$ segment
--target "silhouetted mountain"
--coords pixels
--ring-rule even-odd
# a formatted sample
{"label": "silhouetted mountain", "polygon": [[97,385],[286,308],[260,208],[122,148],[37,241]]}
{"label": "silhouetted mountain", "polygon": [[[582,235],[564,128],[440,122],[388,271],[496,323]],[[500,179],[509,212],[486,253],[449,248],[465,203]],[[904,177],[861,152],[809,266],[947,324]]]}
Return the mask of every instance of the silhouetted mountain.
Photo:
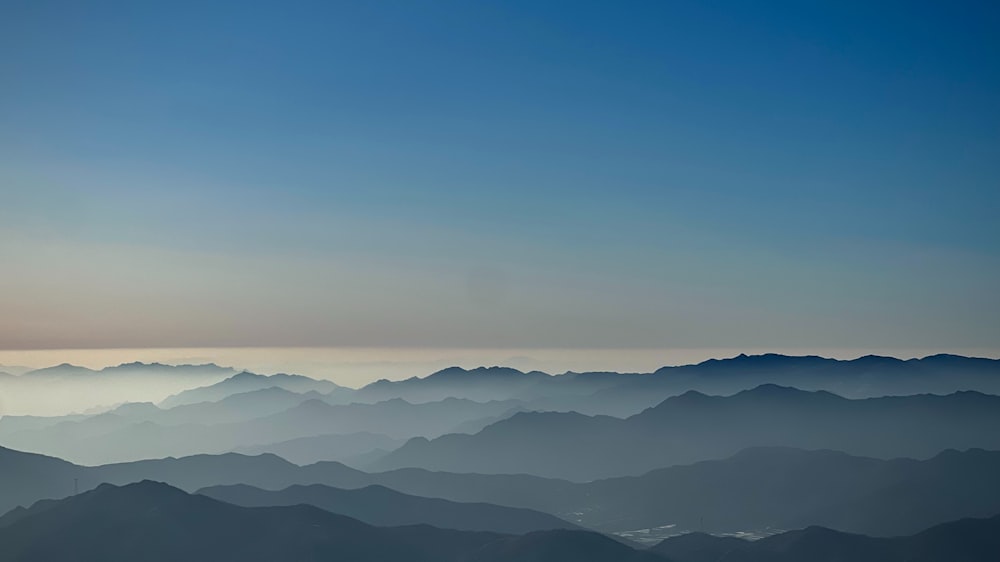
{"label": "silhouetted mountain", "polygon": [[0,418],[0,443],[14,447],[57,456],[82,463],[93,464],[203,452],[221,452],[227,450],[228,442],[213,444],[210,434],[200,431],[195,438],[171,439],[167,426],[186,426],[179,433],[189,434],[192,426],[239,422],[274,414],[292,407],[304,401],[324,396],[314,392],[299,394],[275,387],[232,395],[219,401],[178,406],[170,409],[162,409],[151,403],[127,403],[101,414],[90,416],[77,415],[53,417],[7,416]]}
{"label": "silhouetted mountain", "polygon": [[[29,509],[15,511],[0,519],[0,560],[15,562],[66,560],[89,562],[201,560],[247,562],[281,560],[350,560],[355,562],[397,560],[437,562],[483,562],[497,559],[492,543],[511,540],[509,536],[492,533],[444,530],[425,525],[382,528],[306,505],[286,507],[244,508],[196,495],[189,495],[168,485],[147,481],[122,487],[104,485],[92,491],[60,501],[41,502]],[[537,534],[528,544],[522,544],[515,550],[520,560],[543,560],[549,552],[580,552],[579,562],[646,560],[653,554],[637,552],[592,533],[577,531],[562,531]]]}
{"label": "silhouetted mountain", "polygon": [[197,492],[218,500],[247,507],[286,506],[305,504],[357,519],[375,526],[396,526],[426,524],[441,528],[474,531],[490,531],[502,533],[521,534],[534,531],[558,529],[581,529],[578,526],[545,513],[527,509],[506,507],[485,503],[462,503],[434,498],[427,498],[405,494],[382,486],[374,485],[358,489],[348,490],[319,485],[293,486],[280,491],[268,491],[245,485],[207,487]]}
{"label": "silhouetted mountain", "polygon": [[358,433],[324,435],[300,438],[275,443],[236,448],[234,452],[250,455],[269,453],[275,454],[296,464],[303,465],[326,461],[338,461],[343,462],[347,459],[353,459],[379,449],[383,455],[403,444],[404,440],[391,438],[385,435],[368,432],[356,432]]}
{"label": "silhouetted mountain", "polygon": [[159,364],[129,363],[97,370],[66,364],[29,371],[19,376],[0,379],[0,395],[5,398],[2,413],[16,415],[62,415],[126,402],[159,401],[173,393],[195,386],[215,383],[234,373],[233,369],[212,364],[175,366]]}
{"label": "silhouetted mountain", "polygon": [[330,381],[314,379],[300,375],[279,374],[271,375],[260,375],[244,371],[215,384],[183,391],[167,398],[158,405],[162,408],[171,408],[182,405],[204,402],[216,402],[234,394],[244,393],[276,387],[295,393],[303,393],[314,391],[323,394],[339,391],[349,392],[349,390]]}
{"label": "silhouetted mountain", "polygon": [[515,369],[503,367],[481,367],[469,370],[458,367],[450,367],[421,378],[415,377],[401,381],[380,380],[359,389],[354,398],[365,401],[380,401],[395,398],[400,398],[414,403],[438,401],[451,397],[479,401],[504,400],[513,398],[552,376],[536,371],[525,373]]}
{"label": "silhouetted mountain", "polygon": [[158,363],[145,363],[136,361],[107,367],[97,370],[65,363],[51,367],[36,369],[27,371],[22,375],[30,378],[53,377],[71,377],[100,375],[105,376],[114,376],[123,374],[132,375],[160,375],[167,374],[173,376],[193,375],[203,377],[209,373],[220,375],[231,374],[235,371],[229,367],[221,367],[213,363],[194,365],[189,364],[179,365],[169,365]]}
{"label": "silhouetted mountain", "polygon": [[75,377],[97,375],[99,371],[80,366],[73,365],[68,363],[63,363],[58,365],[32,370],[24,374],[30,377],[34,378],[47,377],[58,377],[73,376]]}
{"label": "silhouetted mountain", "polygon": [[[72,422],[64,422],[41,428],[10,432],[0,431],[0,443],[23,450],[52,455],[85,464],[97,464],[203,453],[219,453],[241,448],[321,435],[359,433],[364,432],[385,434],[394,439],[440,435],[467,421],[508,411],[519,405],[515,402],[478,403],[466,400],[450,399],[435,403],[413,404],[398,399],[372,404],[331,405],[316,396],[325,397],[314,393],[299,394],[274,387],[261,390],[233,395],[217,402],[178,406],[167,410],[154,411],[152,406],[139,407],[146,415],[119,415],[118,410]],[[347,455],[356,455],[381,447],[396,447],[380,441],[365,450],[358,448],[348,451]],[[270,414],[254,419],[242,419],[256,412]],[[283,406],[292,406],[286,410],[269,413]]]}
{"label": "silhouetted mountain", "polygon": [[432,440],[414,439],[372,465],[377,471],[409,466],[453,472],[496,473],[523,473],[576,480],[586,480],[642,473],[660,467],[726,457],[744,448],[758,446],[820,447],[883,458],[900,456],[929,457],[946,448],[1000,448],[1000,397],[964,391],[945,396],[927,395],[850,400],[825,392],[809,392],[773,385],[764,385],[728,397],[708,396],[693,391],[672,398],[627,419],[571,413],[520,413],[494,424],[473,435],[451,434]]}
{"label": "silhouetted mountain", "polygon": [[729,458],[655,470],[641,476],[600,480],[582,486],[574,496],[577,502],[547,509],[554,513],[581,512],[576,522],[605,531],[619,531],[675,525],[674,531],[700,529],[716,532],[729,532],[799,528],[817,524],[846,531],[885,536],[911,534],[935,524],[964,517],[981,517],[1000,512],[1000,487],[994,475],[1000,471],[1000,452],[973,450],[964,452],[946,451],[924,462],[910,459],[879,460],[830,451],[808,451],[780,448],[748,449]]}
{"label": "silhouetted mountain", "polygon": [[25,506],[42,499],[61,498],[73,493],[75,478],[81,491],[91,489],[102,483],[122,485],[148,479],[165,482],[188,491],[219,485],[245,484],[267,489],[281,489],[298,484],[322,484],[343,488],[358,488],[379,484],[408,494],[427,497],[440,497],[454,501],[491,503],[515,507],[528,506],[539,498],[561,497],[572,485],[568,482],[521,475],[485,475],[436,473],[418,469],[406,469],[378,474],[369,474],[335,462],[326,462],[300,467],[275,455],[248,456],[231,453],[219,455],[201,455],[113,464],[94,467],[82,467],[49,457],[0,448],[0,476],[11,473],[15,478],[0,480],[0,513],[19,505]]}
{"label": "silhouetted mountain", "polygon": [[167,409],[162,409],[154,415],[140,416],[132,416],[132,420],[153,421],[161,425],[175,425],[196,423],[207,424],[229,423],[249,420],[275,414],[294,407],[307,400],[322,399],[324,395],[316,391],[295,392],[276,386],[233,394],[215,402],[205,402],[181,405]]}
{"label": "silhouetted mountain", "polygon": [[[332,403],[377,402],[399,397],[411,402],[437,401],[451,396],[481,401],[500,399],[520,400],[531,410],[577,411],[583,413],[629,416],[689,390],[712,394],[729,394],[770,383],[810,390],[827,390],[849,398],[926,393],[946,394],[965,389],[1000,395],[1000,360],[941,355],[909,360],[872,356],[845,361],[812,356],[801,357],[767,354],[706,361],[698,364],[663,368],[648,374],[598,372],[551,375],[536,371],[525,373],[504,366],[466,370],[454,366],[425,377],[396,381],[378,381],[359,390],[341,389],[325,400]],[[26,376],[0,378],[0,391],[11,398],[7,414],[62,414],[98,406],[138,400],[161,401],[165,389],[175,392],[233,375],[234,370],[213,365],[177,366],[135,363],[96,371],[68,365],[30,371]],[[130,386],[130,392],[116,392],[73,384],[116,378],[122,380],[169,372],[173,375],[158,377],[166,386]],[[171,397],[164,407],[183,401],[187,403],[219,400],[228,393],[247,392],[261,387],[246,387],[229,392],[225,386],[218,393],[188,398]],[[46,394],[42,401],[35,385],[23,382],[59,380],[58,392]],[[281,386],[295,392],[330,390],[294,388],[273,382],[265,386]]]}
{"label": "silhouetted mountain", "polygon": [[577,410],[626,416],[658,403],[668,397],[692,390],[708,394],[730,394],[768,383],[808,390],[824,390],[849,398],[859,398],[927,393],[946,394],[967,390],[1000,395],[1000,360],[941,355],[905,360],[870,355],[852,360],[840,360],[811,356],[788,356],[777,354],[741,355],[727,359],[711,359],[698,364],[661,368],[649,376],[620,378],[620,382],[594,393],[588,402],[579,405]]}
{"label": "silhouetted mountain", "polygon": [[775,535],[755,541],[751,541],[700,534],[679,536],[667,539],[650,549],[676,562],[704,562],[708,561],[733,562],[847,562],[991,562],[1000,558],[1000,514],[989,518],[977,519],[964,519],[939,525],[910,536],[886,538],[877,538],[840,532],[816,526]]}
{"label": "silhouetted mountain", "polygon": [[106,412],[115,415],[130,423],[149,421],[162,425],[205,424],[229,423],[249,420],[275,414],[293,407],[307,400],[322,399],[326,396],[315,391],[300,393],[274,386],[257,390],[234,394],[217,401],[186,404],[164,409],[150,403],[125,403]]}
{"label": "silhouetted mountain", "polygon": [[887,461],[856,457],[830,451],[804,451],[766,448],[745,451],[731,458],[657,470],[638,477],[617,478],[582,484],[522,475],[489,475],[434,472],[410,468],[370,474],[331,461],[300,467],[275,456],[204,455],[82,468],[56,459],[0,449],[0,512],[44,498],[60,498],[72,493],[76,478],[82,491],[102,483],[125,484],[148,479],[164,481],[189,491],[217,485],[248,484],[259,488],[281,489],[298,484],[322,484],[350,490],[378,484],[411,495],[534,509],[607,533],[674,525],[673,532],[697,529],[722,532],[799,528],[814,524],[873,535],[907,534],[948,520],[1000,512],[1000,487],[995,476],[1000,472],[1000,452],[973,450],[963,452],[947,451],[925,461],[898,459]]}
{"label": "silhouetted mountain", "polygon": [[41,499],[64,497],[74,493],[75,479],[81,477],[87,469],[56,458],[22,452],[0,447],[0,514],[19,506],[28,506]]}
{"label": "silhouetted mountain", "polygon": [[905,360],[888,357],[868,356],[852,360],[838,360],[812,356],[742,355],[727,359],[712,359],[698,364],[662,368],[649,374],[598,372],[551,375],[535,371],[528,373],[500,367],[467,370],[453,367],[425,377],[396,381],[378,381],[358,390],[355,400],[374,401],[400,397],[412,402],[439,400],[449,396],[478,400],[515,399],[526,403],[533,410],[577,411],[583,413],[628,416],[690,390],[711,394],[730,394],[770,383],[810,390],[826,390],[851,398],[928,393],[947,394],[966,389],[1000,395],[1000,360],[941,355]]}

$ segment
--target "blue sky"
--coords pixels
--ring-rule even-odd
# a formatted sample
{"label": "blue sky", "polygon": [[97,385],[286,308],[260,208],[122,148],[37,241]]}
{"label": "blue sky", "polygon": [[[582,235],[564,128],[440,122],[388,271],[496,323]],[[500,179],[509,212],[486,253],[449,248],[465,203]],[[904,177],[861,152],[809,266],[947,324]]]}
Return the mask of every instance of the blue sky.
{"label": "blue sky", "polygon": [[451,347],[1000,348],[1000,38],[1000,11],[992,2],[212,2],[46,2],[6,2],[0,10],[0,347],[389,346]]}

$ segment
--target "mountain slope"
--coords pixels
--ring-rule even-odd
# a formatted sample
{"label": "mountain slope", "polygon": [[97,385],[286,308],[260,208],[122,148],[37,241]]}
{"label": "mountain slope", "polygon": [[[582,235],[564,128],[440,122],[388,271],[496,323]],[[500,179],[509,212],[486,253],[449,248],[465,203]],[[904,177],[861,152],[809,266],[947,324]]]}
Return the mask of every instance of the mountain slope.
{"label": "mountain slope", "polygon": [[87,469],[59,459],[42,455],[22,452],[0,447],[0,515],[17,506],[27,506],[41,499],[64,497],[73,493],[78,484],[77,479],[83,477]]}
{"label": "mountain slope", "polygon": [[283,506],[305,504],[357,519],[375,526],[397,526],[425,524],[441,528],[474,531],[490,531],[502,533],[519,534],[542,530],[563,529],[579,529],[579,527],[550,515],[528,509],[504,507],[485,503],[463,503],[404,494],[382,486],[374,485],[359,489],[347,490],[320,485],[293,486],[280,491],[268,491],[244,485],[204,488],[197,493],[222,501],[246,507]]}

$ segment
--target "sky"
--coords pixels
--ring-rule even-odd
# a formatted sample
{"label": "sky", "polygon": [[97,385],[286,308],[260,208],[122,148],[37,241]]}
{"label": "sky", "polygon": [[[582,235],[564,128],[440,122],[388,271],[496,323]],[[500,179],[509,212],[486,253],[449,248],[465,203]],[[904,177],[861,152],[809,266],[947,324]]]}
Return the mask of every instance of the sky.
{"label": "sky", "polygon": [[160,348],[363,348],[545,350],[755,349],[1000,350],[1000,8],[995,2],[519,2],[96,2],[15,0],[0,5],[0,350]]}

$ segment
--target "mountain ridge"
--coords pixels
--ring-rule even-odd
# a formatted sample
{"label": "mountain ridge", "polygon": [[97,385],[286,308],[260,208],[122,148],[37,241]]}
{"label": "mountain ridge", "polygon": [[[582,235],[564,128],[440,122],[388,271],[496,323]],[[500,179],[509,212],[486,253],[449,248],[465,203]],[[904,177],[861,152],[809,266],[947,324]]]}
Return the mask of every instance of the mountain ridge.
{"label": "mountain ridge", "polygon": [[[428,441],[411,441],[372,464],[375,471],[410,466],[450,472],[497,473],[523,473],[582,481],[625,475],[637,475],[658,467],[726,457],[748,447],[771,445],[842,450],[849,453],[886,458],[901,456],[928,456],[946,448],[1000,448],[1000,397],[969,390],[945,395],[926,394],[857,399],[844,398],[825,391],[807,391],[771,384],[727,396],[708,396],[694,390],[668,399],[627,418],[588,416],[573,412],[519,413],[488,426],[476,434],[449,434]],[[671,446],[650,449],[641,445],[646,442],[660,442]]]}

